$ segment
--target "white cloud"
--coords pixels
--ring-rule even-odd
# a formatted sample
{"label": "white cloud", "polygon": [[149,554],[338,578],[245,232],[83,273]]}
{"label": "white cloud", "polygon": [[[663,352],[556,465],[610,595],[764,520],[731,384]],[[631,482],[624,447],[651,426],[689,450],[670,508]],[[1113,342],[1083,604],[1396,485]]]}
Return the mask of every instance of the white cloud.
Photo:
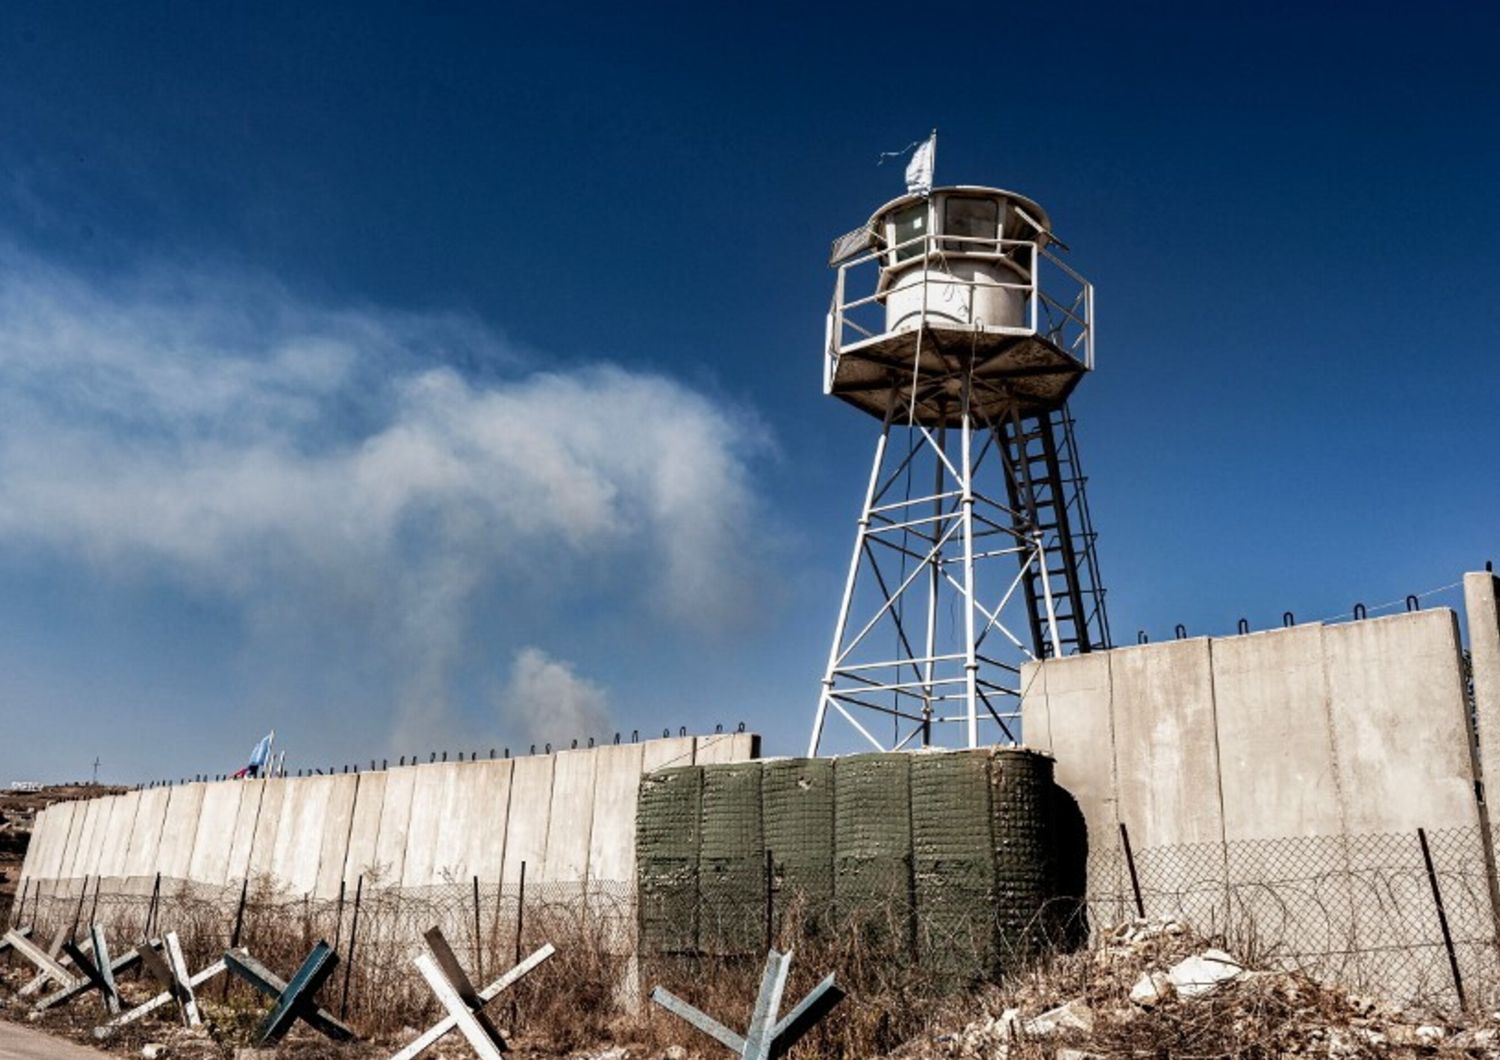
{"label": "white cloud", "polygon": [[496,335],[468,316],[312,306],[269,281],[203,276],[160,268],[103,285],[12,250],[0,252],[0,548],[28,547],[132,577],[169,578],[275,616],[334,609],[368,616],[375,649],[393,659],[407,722],[440,721],[452,668],[467,649],[475,595],[485,586],[545,583],[558,598],[601,602],[692,630],[743,619],[758,566],[756,541],[743,530],[758,506],[747,462],[763,442],[754,419],[666,376],[595,364],[563,372],[529,369]]}
{"label": "white cloud", "polygon": [[576,673],[569,663],[552,658],[539,648],[527,647],[516,653],[508,681],[498,697],[500,718],[508,733],[514,733],[520,742],[564,747],[573,739],[583,742],[590,736],[602,738],[611,725],[606,692],[602,687]]}

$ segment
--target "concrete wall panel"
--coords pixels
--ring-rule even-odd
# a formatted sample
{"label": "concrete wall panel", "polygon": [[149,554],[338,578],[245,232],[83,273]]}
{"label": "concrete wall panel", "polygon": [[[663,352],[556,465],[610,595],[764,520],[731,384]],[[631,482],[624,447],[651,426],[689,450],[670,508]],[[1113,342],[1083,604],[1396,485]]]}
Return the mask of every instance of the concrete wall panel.
{"label": "concrete wall panel", "polygon": [[1326,627],[1324,640],[1334,747],[1341,788],[1348,796],[1344,810],[1350,834],[1478,826],[1459,639],[1454,613],[1441,609]]}
{"label": "concrete wall panel", "polygon": [[736,761],[735,752],[735,733],[717,733],[715,734],[695,737],[694,764],[718,764]]}
{"label": "concrete wall panel", "polygon": [[75,828],[76,833],[70,854],[68,864],[64,865],[61,874],[65,878],[86,878],[94,873],[90,858],[97,853],[94,843],[95,837],[101,825],[100,816],[105,800],[100,798],[80,802],[75,812],[82,815],[81,822]]}
{"label": "concrete wall panel", "polygon": [[600,748],[597,753],[588,863],[590,884],[625,884],[635,880],[636,805],[644,755],[643,744],[622,744]]}
{"label": "concrete wall panel", "polygon": [[89,847],[82,866],[85,874],[97,877],[102,876],[101,867],[104,848],[108,839],[114,809],[121,796],[109,796],[92,801],[100,809]]}
{"label": "concrete wall panel", "polygon": [[133,823],[125,863],[124,876],[131,878],[151,878],[158,872],[158,856],[163,825],[173,788],[161,787],[142,790]]}
{"label": "concrete wall panel", "polygon": [[110,879],[123,878],[126,874],[126,860],[135,819],[141,799],[141,791],[131,791],[117,797],[113,802],[104,843],[101,849],[98,871],[101,876]]}
{"label": "concrete wall panel", "polygon": [[189,878],[191,862],[205,791],[208,786],[200,782],[174,787],[164,818],[157,860],[157,869],[165,879],[184,880]]}
{"label": "concrete wall panel", "polygon": [[351,820],[351,825],[343,870],[343,879],[347,890],[356,889],[360,877],[370,874],[377,862],[376,853],[388,774],[384,771],[359,774]]}
{"label": "concrete wall panel", "polygon": [[206,884],[222,884],[226,882],[241,801],[248,785],[242,782],[222,782],[206,785],[200,809],[200,818],[189,863],[188,877],[196,882]]}
{"label": "concrete wall panel", "polygon": [[224,872],[224,883],[229,884],[246,880],[251,873],[252,852],[256,836],[259,815],[266,781],[262,780],[233,781],[241,790],[239,805],[233,825],[233,835]]}
{"label": "concrete wall panel", "polygon": [[382,886],[399,886],[403,875],[417,768],[399,768],[388,773],[378,834],[376,842],[374,863],[369,872],[369,882]]}
{"label": "concrete wall panel", "polygon": [[329,805],[337,778],[331,775],[299,778],[297,783],[286,782],[270,870],[271,874],[295,896],[311,894],[316,888],[322,849],[322,839]]}
{"label": "concrete wall panel", "polygon": [[33,822],[33,830],[23,862],[16,893],[21,894],[23,888],[35,879],[49,879],[47,871],[48,851],[54,842],[55,828],[49,820],[51,807],[44,807],[37,814]]}
{"label": "concrete wall panel", "polygon": [[1115,750],[1120,819],[1128,825],[1134,845],[1151,847],[1221,841],[1224,833],[1218,780],[1219,770],[1213,697],[1210,642],[1204,637],[1116,651],[1111,658],[1111,683],[1114,708]]}
{"label": "concrete wall panel", "polygon": [[1493,787],[1500,794],[1500,581],[1490,572],[1466,573],[1463,582],[1465,605],[1472,662],[1475,709],[1478,720],[1479,757],[1487,788]]}
{"label": "concrete wall panel", "polygon": [[63,803],[55,825],[49,821],[49,825],[58,831],[56,847],[49,852],[47,878],[56,881],[68,878],[68,873],[75,850],[76,839],[84,818],[85,810],[83,803],[75,801]]}
{"label": "concrete wall panel", "polygon": [[496,759],[463,767],[468,779],[463,787],[465,801],[462,836],[466,842],[464,861],[469,874],[478,876],[482,884],[494,884],[501,879],[506,841],[513,766],[511,759]]}
{"label": "concrete wall panel", "polygon": [[450,820],[456,800],[459,764],[452,762],[431,764],[416,767],[406,849],[400,885],[407,888],[443,884],[443,869],[462,875],[465,867],[441,864],[439,847],[446,834],[445,822]]}
{"label": "concrete wall panel", "polygon": [[1110,670],[1113,653],[1098,652],[1025,665],[1020,684],[1027,691],[1022,703],[1022,730],[1028,746],[1054,755],[1057,782],[1075,797],[1089,827],[1088,841],[1090,852],[1114,851],[1118,845],[1115,759]]}
{"label": "concrete wall panel", "polygon": [[361,778],[359,774],[341,774],[332,778],[320,840],[319,864],[313,895],[321,899],[335,899],[345,876],[347,856],[350,844],[356,795]]}
{"label": "concrete wall panel", "polygon": [[1223,796],[1225,837],[1232,841],[1315,835],[1334,835],[1343,832],[1341,799],[1332,763],[1332,736],[1328,725],[1322,625],[1305,625],[1213,641],[1213,680]]}
{"label": "concrete wall panel", "polygon": [[597,752],[594,748],[561,752],[556,756],[548,831],[541,879],[545,882],[584,882],[588,876],[588,860],[594,803]]}
{"label": "concrete wall panel", "polygon": [[272,778],[261,782],[261,796],[255,820],[254,832],[250,847],[247,868],[249,877],[257,879],[272,876],[287,790],[292,781],[286,778]]}
{"label": "concrete wall panel", "polygon": [[505,883],[513,884],[519,880],[522,862],[526,863],[528,882],[537,881],[543,869],[550,819],[555,756],[524,756],[514,760],[506,842],[502,878]]}
{"label": "concrete wall panel", "polygon": [[660,769],[695,764],[696,739],[692,737],[673,737],[643,742],[643,772],[653,772]]}

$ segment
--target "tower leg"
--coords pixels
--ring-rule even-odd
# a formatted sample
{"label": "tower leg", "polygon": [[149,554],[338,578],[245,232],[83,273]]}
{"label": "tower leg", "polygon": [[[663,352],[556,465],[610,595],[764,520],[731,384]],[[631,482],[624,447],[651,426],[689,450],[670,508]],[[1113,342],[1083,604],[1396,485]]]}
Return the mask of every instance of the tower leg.
{"label": "tower leg", "polygon": [[863,551],[866,547],[866,536],[877,491],[889,436],[890,418],[888,413],[886,422],[877,441],[865,499],[857,526],[856,538],[837,619],[808,750],[808,757],[817,756],[828,709],[831,704],[835,673],[845,634]]}

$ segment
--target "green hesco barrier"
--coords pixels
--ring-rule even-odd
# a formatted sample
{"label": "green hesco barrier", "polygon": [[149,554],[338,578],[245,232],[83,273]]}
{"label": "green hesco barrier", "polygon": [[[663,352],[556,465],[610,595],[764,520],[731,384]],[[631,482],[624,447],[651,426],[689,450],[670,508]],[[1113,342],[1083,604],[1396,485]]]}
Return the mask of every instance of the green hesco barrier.
{"label": "green hesco barrier", "polygon": [[834,875],[835,909],[841,926],[861,931],[873,945],[894,945],[911,932],[911,866],[910,753],[854,755],[834,761]]}
{"label": "green hesco barrier", "polygon": [[766,875],[765,846],[762,825],[762,768],[757,762],[705,767],[703,780],[701,842],[698,873],[699,899],[699,949],[709,953],[741,953],[765,944]]}
{"label": "green hesco barrier", "polygon": [[698,867],[701,838],[703,767],[690,766],[665,769],[641,778],[637,806],[638,901],[642,944],[650,953],[696,952],[698,945]]}
{"label": "green hesco barrier", "polygon": [[994,752],[991,764],[991,809],[996,871],[996,915],[1002,961],[1034,952],[1045,936],[1045,912],[1053,893],[1056,853],[1051,847],[1057,840],[1051,829],[1053,802],[1053,759],[1033,752],[1007,749]]}
{"label": "green hesco barrier", "polygon": [[[1076,805],[1053,784],[1051,758],[1018,748],[967,752],[917,752],[686,767],[661,771],[643,779],[638,807],[638,862],[642,953],[763,953],[767,940],[766,905],[771,904],[772,926],[802,938],[810,925],[853,933],[875,947],[876,959],[915,961],[955,988],[1012,968],[1045,937],[1064,942],[1082,937],[1075,904],[1057,900],[1078,893],[1085,839]],[[768,891],[767,851],[772,865]]]}
{"label": "green hesco barrier", "polygon": [[762,790],[765,842],[773,863],[773,914],[779,924],[789,917],[800,917],[812,927],[821,924],[833,901],[834,797],[834,759],[795,758],[763,763]]}
{"label": "green hesco barrier", "polygon": [[918,961],[938,974],[962,979],[989,970],[996,957],[996,935],[994,914],[996,871],[991,832],[990,753],[984,750],[944,753],[920,753],[912,755],[910,783]]}

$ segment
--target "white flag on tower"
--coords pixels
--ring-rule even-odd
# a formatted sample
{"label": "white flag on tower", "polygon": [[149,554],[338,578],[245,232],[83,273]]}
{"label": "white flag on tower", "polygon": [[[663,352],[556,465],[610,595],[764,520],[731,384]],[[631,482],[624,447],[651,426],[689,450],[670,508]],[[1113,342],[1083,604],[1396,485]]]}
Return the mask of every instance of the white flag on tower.
{"label": "white flag on tower", "polygon": [[916,148],[907,166],[905,177],[908,193],[928,194],[932,188],[935,158],[936,130],[934,130],[929,139],[919,144]]}

